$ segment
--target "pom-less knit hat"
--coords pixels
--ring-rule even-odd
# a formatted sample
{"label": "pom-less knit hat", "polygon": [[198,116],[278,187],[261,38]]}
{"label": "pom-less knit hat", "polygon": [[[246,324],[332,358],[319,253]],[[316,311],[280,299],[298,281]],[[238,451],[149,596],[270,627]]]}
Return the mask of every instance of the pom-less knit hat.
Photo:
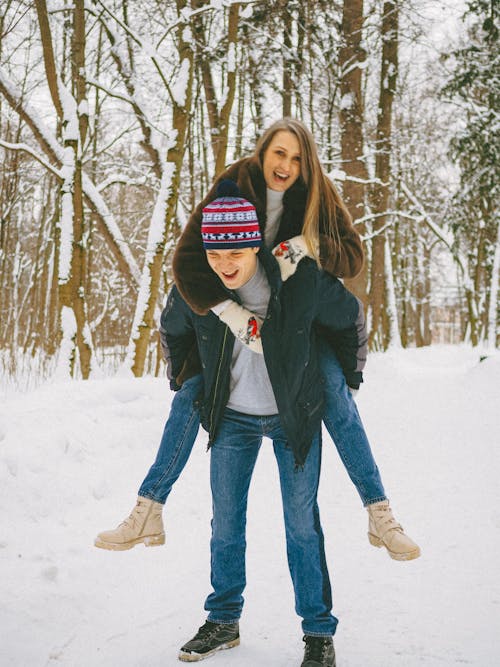
{"label": "pom-less knit hat", "polygon": [[255,207],[241,196],[237,183],[228,179],[223,179],[217,189],[217,198],[205,207],[202,212],[202,222],[201,229],[203,245],[206,250],[227,249],[250,247],[260,247],[262,239]]}

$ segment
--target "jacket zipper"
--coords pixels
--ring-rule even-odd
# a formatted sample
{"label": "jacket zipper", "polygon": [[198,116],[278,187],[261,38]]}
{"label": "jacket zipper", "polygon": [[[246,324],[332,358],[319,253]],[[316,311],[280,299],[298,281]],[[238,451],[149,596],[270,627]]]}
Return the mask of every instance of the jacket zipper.
{"label": "jacket zipper", "polygon": [[224,334],[217,372],[213,398],[209,421],[210,422],[209,435],[209,447],[214,437],[214,431],[213,416],[216,404],[217,395],[219,383],[221,367],[223,362],[225,346],[227,337],[228,328],[226,325],[225,329]]}

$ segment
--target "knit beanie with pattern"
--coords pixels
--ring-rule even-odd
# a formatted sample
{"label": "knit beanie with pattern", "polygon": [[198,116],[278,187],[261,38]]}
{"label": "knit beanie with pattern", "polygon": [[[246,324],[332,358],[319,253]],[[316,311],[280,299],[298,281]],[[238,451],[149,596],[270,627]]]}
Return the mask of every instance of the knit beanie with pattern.
{"label": "knit beanie with pattern", "polygon": [[243,198],[236,183],[228,179],[223,179],[217,189],[217,198],[205,207],[202,212],[202,219],[201,230],[203,246],[206,250],[232,249],[250,247],[261,247],[262,239],[255,207],[248,201]]}

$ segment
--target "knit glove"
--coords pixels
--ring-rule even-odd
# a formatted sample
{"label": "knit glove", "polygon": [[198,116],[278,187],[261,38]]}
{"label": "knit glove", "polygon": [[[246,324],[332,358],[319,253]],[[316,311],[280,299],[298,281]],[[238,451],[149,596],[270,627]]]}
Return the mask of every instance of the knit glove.
{"label": "knit glove", "polygon": [[259,354],[263,354],[262,342],[260,336],[260,328],[262,324],[262,320],[247,309],[230,299],[217,305],[211,309],[219,318],[223,322],[227,325],[235,337],[252,351]]}
{"label": "knit glove", "polygon": [[304,235],[299,235],[282,242],[275,247],[272,252],[278,262],[280,268],[282,281],[286,281],[289,277],[295,273],[298,264],[303,257],[308,256],[312,257],[307,245]]}

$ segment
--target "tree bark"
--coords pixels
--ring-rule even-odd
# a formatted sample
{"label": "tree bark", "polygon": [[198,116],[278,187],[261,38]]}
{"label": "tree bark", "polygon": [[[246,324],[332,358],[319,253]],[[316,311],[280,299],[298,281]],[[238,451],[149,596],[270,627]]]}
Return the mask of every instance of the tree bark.
{"label": "tree bark", "polygon": [[[188,78],[186,82],[185,101],[183,107],[173,100],[172,123],[176,138],[174,143],[168,150],[158,197],[151,225],[143,273],[133,325],[128,355],[125,364],[129,364],[132,357],[131,369],[136,378],[143,375],[152,332],[154,328],[154,316],[160,287],[165,248],[169,231],[175,220],[181,171],[185,148],[185,141],[192,101],[193,55],[190,43],[184,40],[184,26],[180,23],[177,33],[178,54],[180,63],[187,59],[189,66]],[[177,0],[177,8],[179,17],[187,4],[185,0]],[[155,219],[159,215],[163,215],[162,228],[160,239],[155,226],[161,222]]]}
{"label": "tree bark", "polygon": [[[343,196],[354,223],[365,215],[365,189],[368,178],[368,173],[364,157],[364,142],[363,133],[364,109],[362,91],[362,82],[363,64],[367,56],[362,46],[363,14],[363,0],[344,0],[341,31],[341,46],[339,52],[339,66],[341,73],[340,91],[341,95],[340,122],[342,167],[346,175],[343,187]],[[366,311],[367,305],[368,273],[366,261],[361,273],[354,279],[346,280],[346,286],[362,300]],[[356,227],[361,235],[366,235],[366,227],[363,222]]]}
{"label": "tree bark", "polygon": [[382,40],[382,59],[376,136],[375,183],[371,190],[371,200],[373,213],[377,214],[373,224],[374,235],[372,244],[371,281],[370,289],[371,327],[368,344],[372,347],[376,337],[382,342],[387,334],[382,327],[385,290],[384,260],[385,254],[385,234],[382,230],[387,223],[387,212],[390,193],[390,169],[392,118],[392,111],[396,88],[398,69],[398,0],[385,0],[383,7],[381,34]]}

